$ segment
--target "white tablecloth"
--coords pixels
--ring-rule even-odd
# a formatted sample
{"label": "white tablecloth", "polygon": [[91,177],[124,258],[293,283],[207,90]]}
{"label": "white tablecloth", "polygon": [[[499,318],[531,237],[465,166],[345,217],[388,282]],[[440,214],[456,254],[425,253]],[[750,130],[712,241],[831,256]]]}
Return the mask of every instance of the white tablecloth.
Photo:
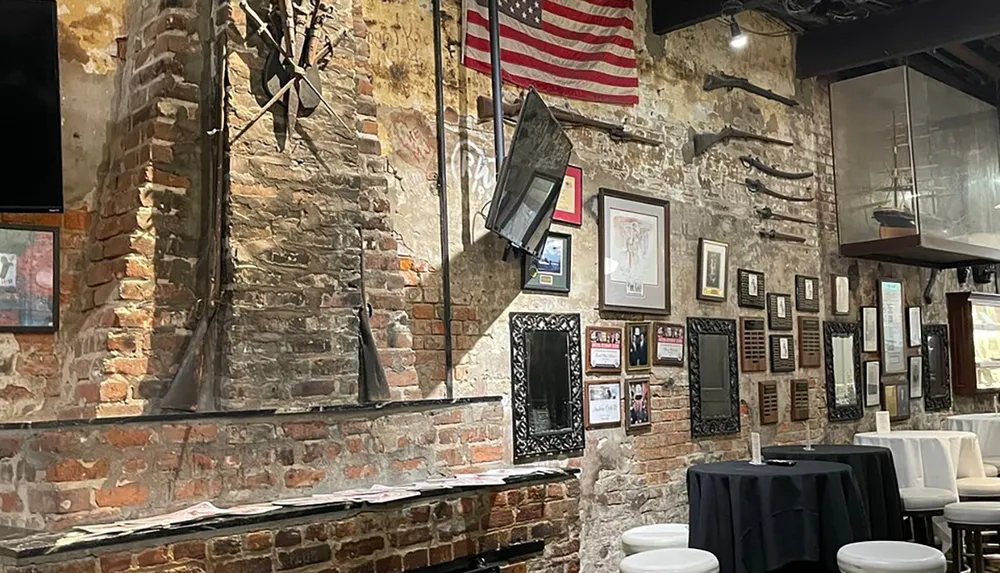
{"label": "white tablecloth", "polygon": [[989,458],[1000,458],[1000,414],[990,413],[974,414],[958,415],[947,418],[947,425],[950,430],[970,432],[974,433],[978,436],[980,447],[984,457]]}
{"label": "white tablecloth", "polygon": [[899,487],[922,487],[943,488],[957,493],[956,479],[967,477],[985,477],[978,438],[975,433],[952,431],[894,431],[882,434],[872,432],[855,434],[855,444],[886,447],[892,451]]}

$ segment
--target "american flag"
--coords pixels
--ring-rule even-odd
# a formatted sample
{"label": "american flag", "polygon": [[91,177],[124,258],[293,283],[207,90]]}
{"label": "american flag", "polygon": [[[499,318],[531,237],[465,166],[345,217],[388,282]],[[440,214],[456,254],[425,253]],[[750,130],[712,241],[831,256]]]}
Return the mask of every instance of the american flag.
{"label": "american flag", "polygon": [[[524,87],[534,86],[538,91],[577,99],[631,105],[638,104],[638,83],[633,36],[634,17],[632,0],[498,0],[502,76],[505,81]],[[490,54],[488,0],[464,0],[464,63],[468,68],[490,74]]]}

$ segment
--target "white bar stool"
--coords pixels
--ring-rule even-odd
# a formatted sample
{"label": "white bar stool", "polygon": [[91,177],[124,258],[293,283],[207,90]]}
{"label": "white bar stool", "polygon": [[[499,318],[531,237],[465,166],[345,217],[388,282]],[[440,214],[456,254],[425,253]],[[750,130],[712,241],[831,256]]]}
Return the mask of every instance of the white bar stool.
{"label": "white bar stool", "polygon": [[841,573],[945,573],[947,564],[944,554],[935,548],[915,543],[895,541],[866,541],[845,545],[837,553],[838,567]]}
{"label": "white bar stool", "polygon": [[958,493],[960,501],[1000,501],[1000,478],[962,478],[957,480]]}
{"label": "white bar stool", "polygon": [[984,462],[983,466],[986,477],[990,478],[994,478],[1000,476],[1000,471],[996,465]]}
{"label": "white bar stool", "polygon": [[945,506],[958,501],[958,496],[952,491],[939,488],[900,488],[900,495],[904,511],[904,516],[910,518],[914,534],[915,542],[934,547],[933,527],[932,518],[943,515]]}
{"label": "white bar stool", "polygon": [[620,536],[622,549],[626,556],[657,549],[676,548],[688,548],[689,528],[688,524],[656,524],[636,527],[628,530]]}
{"label": "white bar stool", "polygon": [[688,548],[670,548],[646,551],[625,557],[620,563],[620,573],[719,573],[720,568],[718,560],[713,554],[703,550]]}
{"label": "white bar stool", "polygon": [[984,567],[982,535],[984,531],[996,531],[1000,526],[1000,502],[992,501],[964,501],[946,505],[944,512],[944,516],[952,531],[953,560],[955,565],[955,571],[962,571],[965,547],[963,534],[968,533],[971,538],[972,556],[972,562],[970,566],[973,573],[983,573]]}

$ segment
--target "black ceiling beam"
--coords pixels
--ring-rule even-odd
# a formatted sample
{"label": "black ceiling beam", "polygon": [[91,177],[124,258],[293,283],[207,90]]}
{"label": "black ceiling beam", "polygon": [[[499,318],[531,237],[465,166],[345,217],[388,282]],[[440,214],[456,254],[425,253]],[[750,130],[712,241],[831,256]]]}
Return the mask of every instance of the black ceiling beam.
{"label": "black ceiling beam", "polygon": [[995,0],[927,0],[898,10],[873,15],[863,20],[812,30],[800,37],[797,47],[797,77],[804,78],[830,74],[856,67],[904,57],[934,49],[1000,34],[1000,3]]}
{"label": "black ceiling beam", "polygon": [[[721,15],[723,0],[652,0],[650,9],[652,28],[655,34],[665,34],[706,21]],[[753,9],[766,4],[767,0],[743,0],[744,9]]]}
{"label": "black ceiling beam", "polygon": [[945,51],[970,67],[978,71],[994,81],[1000,80],[1000,67],[990,61],[967,45],[965,44],[957,44],[945,47]]}

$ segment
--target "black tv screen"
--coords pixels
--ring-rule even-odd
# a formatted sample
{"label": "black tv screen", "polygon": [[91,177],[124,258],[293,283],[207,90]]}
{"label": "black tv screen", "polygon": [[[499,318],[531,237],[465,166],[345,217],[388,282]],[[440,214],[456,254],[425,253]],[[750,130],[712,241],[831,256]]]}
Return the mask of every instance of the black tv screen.
{"label": "black tv screen", "polygon": [[2,123],[3,135],[0,147],[0,172],[4,173],[4,183],[0,191],[0,212],[62,212],[63,206],[60,108],[56,4],[54,0],[0,0],[0,53],[4,54],[0,59],[0,109],[4,110]]}
{"label": "black tv screen", "polygon": [[559,123],[534,89],[529,90],[524,100],[508,153],[503,163],[487,219],[486,228],[506,239],[516,249],[537,258],[541,252],[549,229],[572,149],[572,144]]}

